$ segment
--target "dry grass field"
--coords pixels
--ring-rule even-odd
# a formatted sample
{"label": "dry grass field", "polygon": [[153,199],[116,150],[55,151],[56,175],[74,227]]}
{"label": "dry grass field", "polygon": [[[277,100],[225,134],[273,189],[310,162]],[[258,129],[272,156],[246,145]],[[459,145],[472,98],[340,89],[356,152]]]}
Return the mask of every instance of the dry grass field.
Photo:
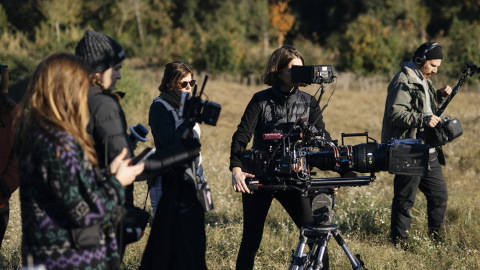
{"label": "dry grass field", "polygon": [[[434,243],[427,237],[426,200],[420,192],[412,212],[413,222],[409,243],[412,248],[408,251],[396,250],[389,242],[390,206],[393,193],[393,176],[385,172],[378,173],[376,182],[364,187],[340,188],[337,200],[335,221],[339,227],[352,254],[360,253],[367,267],[373,269],[480,269],[480,183],[478,158],[480,151],[478,136],[480,132],[480,98],[478,86],[464,86],[446,110],[446,114],[460,119],[465,133],[458,139],[445,147],[447,164],[443,169],[449,192],[446,235],[444,242]],[[223,106],[217,126],[202,125],[202,152],[207,180],[213,192],[215,210],[206,214],[207,250],[207,264],[209,269],[233,269],[242,235],[242,206],[240,194],[233,192],[231,185],[231,175],[228,169],[231,138],[247,104],[254,93],[267,87],[263,85],[251,85],[223,77],[209,79],[205,92],[211,100]],[[369,132],[369,136],[379,140],[388,80],[380,77],[368,78],[347,74],[338,74],[338,84],[328,84],[320,105],[324,106],[335,87],[335,91],[324,113],[326,126],[333,139],[340,139],[341,133]],[[263,240],[255,262],[256,269],[286,269],[298,237],[298,230],[279,204],[275,201],[267,218]],[[128,92],[123,103],[129,125],[139,123],[148,124],[148,110],[152,100],[158,93],[157,89],[163,70],[146,70],[127,63],[123,71],[123,78],[117,87]],[[19,213],[18,191],[11,200],[11,218],[1,251],[0,269],[19,269],[21,265],[20,253],[21,225]],[[139,242],[131,245],[127,248],[123,269],[134,269],[138,267],[150,228],[147,226],[146,236]],[[333,239],[328,243],[331,269],[351,269],[349,261]],[[136,205],[144,207],[146,184],[140,181],[136,186]],[[457,80],[445,81],[434,76],[433,81],[439,87],[445,82],[453,86]],[[313,85],[303,89],[313,95],[319,86]],[[345,144],[357,144],[363,142],[351,138]],[[202,83],[203,76],[196,73],[196,79]],[[152,137],[143,146],[153,145]]]}

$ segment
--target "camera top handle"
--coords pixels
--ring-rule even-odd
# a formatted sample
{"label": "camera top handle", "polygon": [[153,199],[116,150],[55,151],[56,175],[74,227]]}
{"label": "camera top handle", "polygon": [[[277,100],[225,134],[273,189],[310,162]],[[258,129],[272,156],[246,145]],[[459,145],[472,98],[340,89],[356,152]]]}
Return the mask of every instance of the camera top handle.
{"label": "camera top handle", "polygon": [[368,132],[363,132],[365,133],[341,133],[342,143],[342,145],[346,145],[344,143],[344,138],[347,137],[354,137],[365,136],[366,138],[366,143],[370,142],[368,141],[369,139],[375,142],[377,142],[376,140],[371,137],[368,136]]}

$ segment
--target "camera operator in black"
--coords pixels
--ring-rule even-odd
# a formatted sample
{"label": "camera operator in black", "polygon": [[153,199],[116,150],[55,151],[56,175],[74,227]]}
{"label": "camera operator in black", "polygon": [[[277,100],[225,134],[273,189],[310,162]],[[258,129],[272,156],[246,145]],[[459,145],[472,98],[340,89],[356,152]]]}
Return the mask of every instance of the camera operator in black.
{"label": "camera operator in black", "polygon": [[[255,94],[247,106],[237,130],[232,137],[230,163],[233,191],[242,192],[243,212],[244,216],[243,235],[236,265],[236,269],[253,269],[254,259],[259,247],[262,237],[265,220],[273,198],[277,199],[288,213],[298,228],[314,223],[312,213],[310,197],[302,197],[298,191],[270,192],[257,191],[252,195],[244,180],[255,176],[242,171],[242,165],[239,159],[240,152],[244,150],[254,134],[253,149],[266,150],[271,146],[276,147],[278,142],[263,140],[263,133],[287,133],[300,117],[305,117],[310,124],[315,121],[315,128],[325,133],[325,139],[331,140],[330,134],[326,131],[320,109],[315,98],[309,94],[298,90],[299,83],[291,83],[291,65],[304,65],[304,58],[297,49],[291,46],[285,45],[273,52],[269,60],[263,77],[264,83],[272,87]],[[328,269],[328,253],[324,257],[324,269]]]}
{"label": "camera operator in black", "polygon": [[[453,90],[448,85],[437,91],[429,78],[437,72],[443,58],[441,47],[438,43],[427,42],[418,47],[413,56],[411,61],[402,65],[402,69],[395,76],[389,84],[384,113],[382,132],[382,142],[386,142],[392,138],[396,139],[413,138],[422,139],[422,133],[426,127],[435,127],[442,119],[434,114]],[[430,149],[429,169],[427,176],[412,176],[396,175],[394,179],[394,196],[392,204],[391,225],[391,237],[393,242],[405,248],[406,241],[411,223],[411,217],[409,211],[414,205],[417,189],[425,194],[427,202],[428,225],[430,232],[436,237],[440,230],[444,225],[448,194],[441,167],[445,164],[445,160],[442,149],[440,147]]]}

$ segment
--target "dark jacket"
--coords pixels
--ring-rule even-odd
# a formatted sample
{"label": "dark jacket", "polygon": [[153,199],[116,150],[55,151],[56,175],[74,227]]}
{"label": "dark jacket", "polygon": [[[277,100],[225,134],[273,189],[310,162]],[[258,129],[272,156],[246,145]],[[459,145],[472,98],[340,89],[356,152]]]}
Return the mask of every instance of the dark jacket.
{"label": "dark jacket", "polygon": [[14,139],[13,122],[16,105],[13,101],[7,99],[7,104],[11,105],[11,108],[8,113],[0,113],[0,208],[4,206],[9,200],[11,195],[19,186],[18,169],[13,149]]}
{"label": "dark jacket", "polygon": [[245,150],[253,135],[254,135],[253,149],[264,149],[268,146],[279,142],[267,141],[263,140],[263,134],[279,132],[283,133],[288,132],[295,122],[302,117],[306,117],[308,122],[316,127],[318,131],[324,131],[326,140],[331,140],[330,134],[325,130],[325,126],[321,112],[316,99],[309,94],[297,89],[289,93],[285,93],[275,88],[271,88],[258,92],[253,96],[246,108],[244,114],[238,127],[232,138],[230,162],[230,171],[234,167],[243,167],[238,157],[241,151]]}
{"label": "dark jacket", "polygon": [[188,128],[188,127],[185,121],[177,116],[178,112],[178,109],[176,109],[171,105],[170,110],[165,106],[163,102],[168,102],[159,97],[158,97],[154,99],[149,111],[149,123],[148,123],[151,128],[153,139],[154,137],[154,142],[157,149],[164,149],[172,145],[176,144],[180,142],[183,134]]}
{"label": "dark jacket", "polygon": [[[88,103],[90,114],[90,121],[87,127],[87,131],[91,135],[95,150],[98,156],[99,166],[102,170],[106,167],[106,163],[110,163],[122,150],[123,148],[127,148],[128,151],[126,159],[133,156],[133,146],[127,135],[127,125],[124,112],[120,105],[113,95],[106,94],[99,86],[91,86],[89,90],[88,99]],[[105,153],[109,153],[107,157],[105,157]]]}
{"label": "dark jacket", "polygon": [[[423,131],[426,126],[424,108],[426,102],[425,91],[424,87],[416,73],[409,67],[407,63],[403,63],[401,71],[397,73],[388,86],[388,93],[386,101],[382,129],[382,142],[386,142],[390,139],[419,138],[418,135]],[[447,97],[440,94],[440,91],[435,89],[430,79],[427,82],[431,105],[431,111],[435,114]]]}
{"label": "dark jacket", "polygon": [[[127,125],[124,112],[114,94],[109,94],[98,86],[92,85],[89,90],[88,97],[88,103],[90,114],[90,120],[86,130],[91,136],[93,145],[97,154],[98,162],[98,166],[103,173],[105,173],[109,165],[117,155],[121,152],[123,148],[127,148],[128,152],[125,158],[130,158],[134,156],[134,148],[131,141],[128,137],[127,130]],[[129,206],[134,206],[133,191],[134,185],[132,184],[125,187],[126,204]],[[136,179],[142,179],[139,175]]]}
{"label": "dark jacket", "polygon": [[[126,118],[123,110],[116,98],[113,94],[109,94],[98,86],[91,86],[88,95],[88,103],[90,114],[90,119],[87,130],[90,135],[99,160],[99,168],[105,170],[108,165],[125,147],[128,151],[126,158],[130,158],[134,156],[134,146],[128,136]],[[150,159],[145,161],[145,167],[144,172],[136,177],[136,180],[146,180],[147,178],[156,176],[163,171],[158,169],[157,163]],[[126,202],[133,206],[133,184],[126,187]],[[159,150],[156,154],[161,154]]]}

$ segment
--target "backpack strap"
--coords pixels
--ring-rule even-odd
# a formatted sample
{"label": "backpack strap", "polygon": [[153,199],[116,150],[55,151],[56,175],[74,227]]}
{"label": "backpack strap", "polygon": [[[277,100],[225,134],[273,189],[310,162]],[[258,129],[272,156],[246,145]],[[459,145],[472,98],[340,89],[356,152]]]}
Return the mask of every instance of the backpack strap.
{"label": "backpack strap", "polygon": [[159,97],[158,97],[154,100],[161,102],[165,107],[172,115],[174,119],[175,123],[175,131],[184,121],[184,119],[180,118],[178,115],[178,110],[177,110],[170,105],[167,101]]}

